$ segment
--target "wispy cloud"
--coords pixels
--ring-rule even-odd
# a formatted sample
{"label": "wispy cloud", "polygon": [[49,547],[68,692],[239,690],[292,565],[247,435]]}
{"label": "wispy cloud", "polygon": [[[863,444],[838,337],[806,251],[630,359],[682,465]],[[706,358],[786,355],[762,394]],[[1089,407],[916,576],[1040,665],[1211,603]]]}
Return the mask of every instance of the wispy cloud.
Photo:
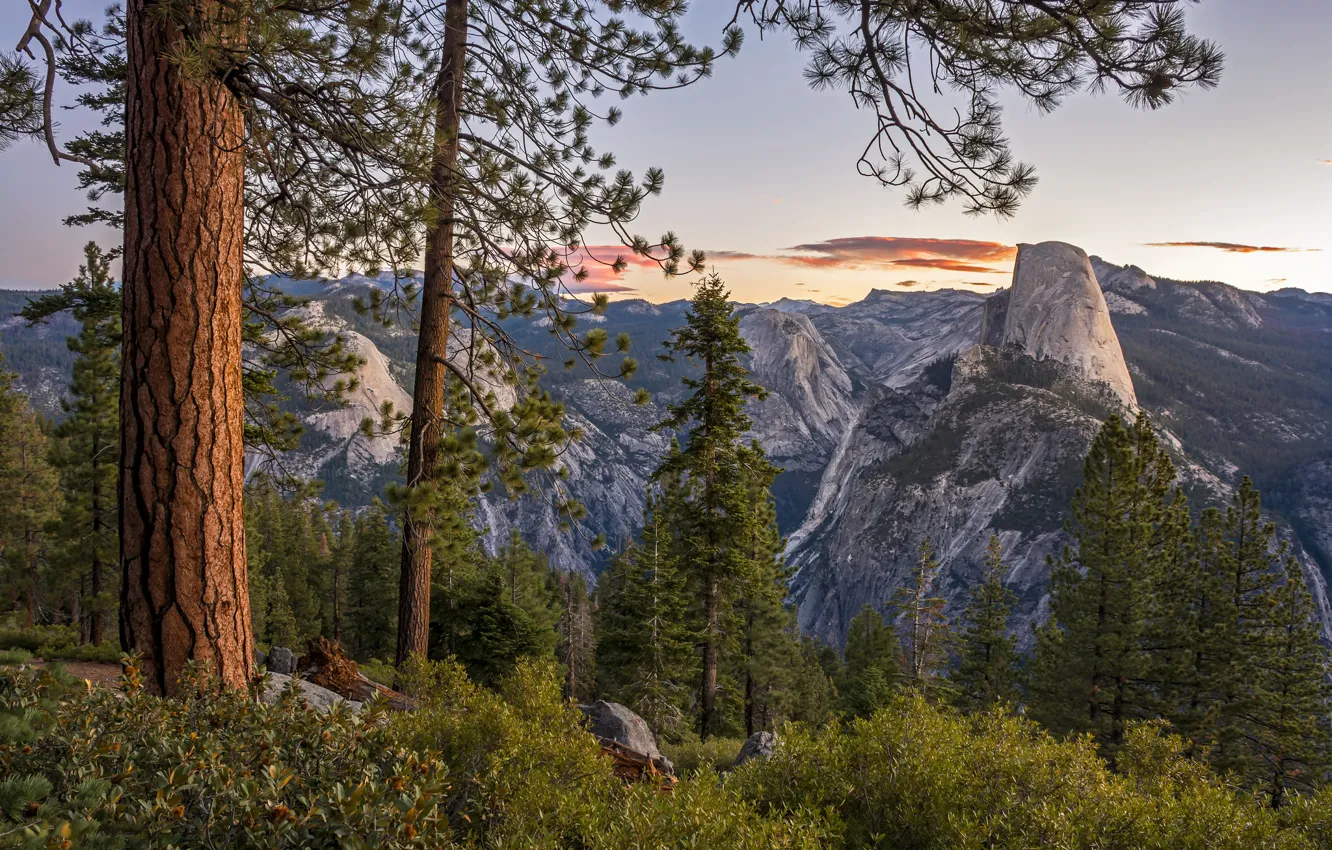
{"label": "wispy cloud", "polygon": [[1209,248],[1227,252],[1244,254],[1255,253],[1317,252],[1322,249],[1311,249],[1275,246],[1261,246],[1227,242],[1205,241],[1178,241],[1168,242],[1145,243],[1147,247],[1182,248]]}
{"label": "wispy cloud", "polygon": [[582,280],[576,279],[573,271],[565,275],[564,286],[573,294],[634,292],[637,288],[618,282],[624,279],[624,272],[618,272],[612,267],[617,257],[623,257],[627,268],[658,269],[657,263],[650,258],[633,253],[631,249],[622,245],[589,245],[569,255],[564,262],[574,270],[581,268],[586,274]]}
{"label": "wispy cloud", "polygon": [[722,250],[708,251],[709,258],[719,260],[764,260],[817,269],[892,269],[915,268],[986,274],[1005,274],[1009,269],[991,265],[1010,263],[1016,254],[1016,247],[996,242],[954,239],[876,236],[859,236],[804,243],[785,248],[782,253],[762,254]]}

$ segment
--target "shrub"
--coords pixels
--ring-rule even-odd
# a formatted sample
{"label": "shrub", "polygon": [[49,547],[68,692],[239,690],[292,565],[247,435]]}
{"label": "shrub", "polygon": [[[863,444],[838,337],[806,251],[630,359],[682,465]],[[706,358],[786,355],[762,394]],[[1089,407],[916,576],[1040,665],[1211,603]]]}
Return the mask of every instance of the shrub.
{"label": "shrub", "polygon": [[[1034,847],[1085,848],[1155,848],[1163,850],[1327,847],[1314,842],[1292,814],[1284,824],[1277,814],[1209,776],[1204,766],[1181,757],[1182,742],[1149,724],[1134,727],[1119,757],[1120,774],[1111,773],[1089,740],[1056,741],[1030,722],[998,711],[968,719],[918,698],[902,697],[871,718],[817,732],[791,726],[782,730],[774,757],[738,768],[726,782],[730,789],[770,811],[823,806],[835,812],[846,848],[893,847],[1003,850]],[[1303,822],[1328,821],[1310,809]]]}
{"label": "shrub", "polygon": [[377,659],[373,659],[365,662],[358,662],[358,670],[371,680],[385,686],[392,687],[395,683],[397,672],[396,667],[390,662]]}
{"label": "shrub", "polygon": [[44,625],[33,626],[12,626],[0,629],[0,649],[10,649],[19,648],[35,653],[42,648],[49,648],[54,651],[75,646],[79,641],[78,629],[68,626]]}
{"label": "shrub", "polygon": [[750,804],[727,791],[710,776],[681,782],[667,795],[648,782],[628,786],[613,777],[610,764],[593,737],[584,731],[580,711],[562,699],[553,665],[527,659],[502,684],[498,694],[470,682],[461,666],[451,662],[415,664],[405,672],[410,691],[422,699],[418,710],[394,718],[391,728],[394,739],[401,747],[437,747],[451,775],[459,780],[450,788],[447,808],[458,815],[451,824],[459,844],[504,848],[574,848],[600,850],[658,847],[712,847],[744,850],[763,848],[824,848],[827,834],[817,820],[799,808],[779,818],[765,818]]}
{"label": "shrub", "polygon": [[[21,838],[29,846],[90,847],[385,847],[422,846],[414,839],[439,829],[444,817],[438,803],[448,780],[442,764],[431,751],[409,752],[393,744],[385,728],[386,708],[372,703],[361,717],[340,706],[324,714],[308,708],[292,688],[273,706],[256,703],[250,693],[219,689],[196,667],[187,672],[179,698],[164,700],[144,693],[133,664],[126,671],[124,696],[107,689],[74,689],[50,672],[18,674],[0,683],[0,688],[0,826],[0,842]],[[432,838],[431,846],[450,846]]]}
{"label": "shrub", "polygon": [[0,650],[0,665],[14,665],[21,664],[30,660],[33,658],[33,654],[25,649],[19,648]]}
{"label": "shrub", "polygon": [[675,744],[662,744],[663,754],[672,761],[677,773],[682,776],[687,776],[703,768],[719,773],[731,768],[744,743],[742,739],[717,737],[702,741],[694,738]]}

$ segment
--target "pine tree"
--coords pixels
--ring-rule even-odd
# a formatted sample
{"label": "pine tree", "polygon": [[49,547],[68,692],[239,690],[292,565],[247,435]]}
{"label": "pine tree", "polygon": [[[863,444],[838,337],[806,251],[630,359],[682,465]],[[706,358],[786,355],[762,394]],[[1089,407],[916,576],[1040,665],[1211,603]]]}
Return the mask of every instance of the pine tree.
{"label": "pine tree", "polygon": [[693,631],[687,622],[686,580],[678,568],[670,531],[679,502],[678,477],[665,476],[657,495],[648,499],[640,538],[614,559],[599,581],[597,591],[597,691],[604,697],[627,705],[645,719],[656,735],[677,738],[686,728],[690,684],[697,676],[698,665]]}
{"label": "pine tree", "polygon": [[1111,757],[1123,740],[1128,721],[1151,716],[1155,703],[1153,655],[1156,593],[1163,579],[1163,561],[1178,549],[1168,537],[1174,526],[1166,521],[1175,477],[1173,466],[1143,413],[1129,429],[1116,415],[1108,419],[1093,442],[1084,466],[1083,482],[1075,494],[1068,530],[1075,542],[1051,563],[1050,620],[1038,631],[1033,684],[1033,713],[1055,732],[1091,731]]}
{"label": "pine tree", "polygon": [[795,609],[787,603],[789,572],[783,556],[786,542],[779,533],[771,487],[777,470],[769,464],[760,445],[754,440],[749,449],[749,458],[743,465],[751,471],[749,483],[749,515],[743,543],[746,557],[752,565],[752,577],[737,593],[735,607],[739,643],[737,679],[740,683],[745,737],[772,727],[783,714],[791,677],[797,672],[801,659],[799,644],[793,637],[796,626]]}
{"label": "pine tree", "polygon": [[1295,558],[1285,560],[1284,582],[1272,593],[1268,615],[1267,650],[1256,666],[1254,710],[1247,719],[1246,742],[1255,754],[1255,773],[1266,774],[1265,780],[1253,782],[1266,792],[1273,809],[1285,804],[1293,792],[1314,790],[1325,782],[1332,741],[1332,731],[1329,727],[1329,708],[1332,704],[1332,687],[1328,682],[1328,649],[1320,640],[1319,625],[1302,570]]}
{"label": "pine tree", "polygon": [[933,596],[934,584],[941,567],[935,556],[931,542],[924,538],[919,547],[919,557],[908,582],[897,589],[893,603],[897,618],[902,623],[904,656],[904,678],[906,686],[920,693],[934,694],[944,686],[939,676],[941,668],[947,657],[950,636],[948,623],[944,613],[946,600]]}
{"label": "pine tree", "polygon": [[660,431],[687,432],[683,450],[666,458],[655,475],[679,475],[685,494],[675,518],[676,551],[687,553],[680,563],[697,605],[699,621],[700,665],[698,731],[705,738],[718,730],[718,676],[725,633],[726,606],[740,590],[756,580],[756,566],[744,548],[755,510],[748,483],[769,473],[766,458],[756,457],[742,439],[752,424],[744,408],[749,400],[766,398],[766,391],[750,379],[739,359],[750,352],[722,279],[714,273],[697,283],[684,328],[675,330],[666,345],[669,358],[683,356],[701,367],[701,375],[682,378],[689,395],[668,407],[668,416],[654,427]]}
{"label": "pine tree", "polygon": [[563,669],[565,698],[581,703],[589,702],[594,698],[596,683],[596,636],[586,580],[574,572],[559,575],[558,583],[562,604],[562,611],[557,628],[558,638],[556,656]]}
{"label": "pine tree", "polygon": [[895,629],[884,621],[883,616],[867,603],[849,624],[843,656],[843,665],[838,687],[840,710],[849,717],[866,717],[887,703],[891,695],[900,685],[903,677],[901,645]]}
{"label": "pine tree", "polygon": [[48,460],[48,441],[25,396],[14,388],[14,376],[3,369],[0,361],[0,506],[0,552],[6,572],[6,584],[15,601],[25,606],[28,625],[47,621],[47,602],[44,595],[49,550],[46,529],[60,509],[58,479]]}
{"label": "pine tree", "polygon": [[61,402],[66,417],[56,428],[51,461],[60,474],[63,499],[58,535],[61,542],[53,556],[78,585],[79,609],[87,618],[87,637],[94,645],[102,643],[107,616],[114,613],[119,560],[117,487],[119,450],[120,296],[110,274],[110,259],[92,241],[85,246],[85,260],[77,277],[58,292],[29,302],[22,315],[31,322],[40,322],[58,311],[69,310],[80,325],[80,335],[67,339],[67,346],[75,355],[69,396]]}
{"label": "pine tree", "polygon": [[351,655],[358,660],[391,659],[396,644],[397,580],[401,542],[391,528],[388,513],[383,504],[376,499],[367,510],[358,515],[354,523],[354,535],[347,575],[348,599],[345,616],[346,644]]}
{"label": "pine tree", "polygon": [[1019,696],[1018,683],[1018,656],[1015,636],[1009,631],[1009,622],[1016,597],[1004,584],[1005,567],[999,537],[992,533],[988,544],[985,570],[982,580],[971,592],[958,633],[957,658],[951,679],[958,705],[965,710],[978,711],[999,704],[1016,705]]}

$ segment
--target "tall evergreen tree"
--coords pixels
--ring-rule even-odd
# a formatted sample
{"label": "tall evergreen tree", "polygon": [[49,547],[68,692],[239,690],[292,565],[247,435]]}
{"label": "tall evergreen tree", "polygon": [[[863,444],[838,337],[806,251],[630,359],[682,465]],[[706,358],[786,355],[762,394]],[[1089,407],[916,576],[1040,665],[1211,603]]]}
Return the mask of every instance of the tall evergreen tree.
{"label": "tall evergreen tree", "polygon": [[944,613],[946,600],[933,595],[935,583],[941,567],[934,554],[933,546],[928,538],[921,541],[917,562],[907,583],[899,587],[894,599],[894,608],[903,632],[904,663],[903,668],[905,684],[920,693],[935,694],[943,685],[940,679],[941,667],[946,662],[950,638],[949,626]]}
{"label": "tall evergreen tree", "polygon": [[794,608],[787,603],[789,572],[783,556],[785,545],[777,526],[775,504],[771,495],[771,487],[776,471],[767,461],[762,449],[755,440],[749,448],[750,460],[744,464],[752,470],[749,483],[749,517],[743,543],[746,558],[752,563],[752,575],[749,582],[739,590],[734,604],[739,644],[737,655],[745,737],[769,728],[782,714],[792,677],[799,672],[802,658],[798,641],[793,636],[796,626]]}
{"label": "tall evergreen tree", "polygon": [[672,542],[671,529],[681,496],[678,476],[666,475],[656,496],[650,496],[644,514],[643,529],[638,539],[614,559],[598,583],[596,621],[598,640],[596,660],[598,693],[629,706],[646,720],[656,736],[679,737],[687,727],[689,685],[697,676],[698,663],[693,632],[687,621],[686,583]]}
{"label": "tall evergreen tree", "polygon": [[1133,719],[1152,716],[1156,701],[1153,650],[1159,640],[1153,633],[1157,589],[1161,586],[1165,561],[1179,549],[1169,535],[1179,530],[1168,518],[1176,472],[1143,413],[1128,427],[1113,415],[1095,437],[1084,465],[1083,483],[1076,492],[1067,529],[1075,542],[1051,563],[1050,620],[1038,631],[1033,684],[1033,714],[1057,732],[1091,731],[1110,755],[1123,743],[1126,726]]}
{"label": "tall evergreen tree", "polygon": [[85,246],[85,260],[76,278],[56,293],[30,301],[21,314],[30,322],[41,322],[54,313],[68,310],[80,325],[80,333],[66,342],[75,356],[68,396],[61,402],[66,417],[56,428],[51,460],[60,474],[63,501],[55,557],[75,580],[90,643],[101,644],[108,616],[115,613],[119,555],[117,494],[119,443],[119,397],[121,329],[120,296],[110,274],[110,259],[92,241]]}
{"label": "tall evergreen tree", "polygon": [[1018,656],[1015,636],[1010,632],[1009,621],[1017,596],[1004,585],[1005,568],[1001,544],[997,535],[992,534],[988,543],[985,570],[981,583],[972,589],[957,635],[957,659],[951,679],[959,707],[969,711],[981,710],[999,704],[1015,705],[1019,697],[1018,682]]}
{"label": "tall evergreen tree", "polygon": [[15,388],[13,374],[3,369],[0,361],[0,506],[0,552],[6,572],[6,583],[15,601],[26,608],[28,625],[45,622],[44,577],[47,566],[48,545],[45,530],[59,510],[59,488],[56,474],[48,462],[48,441],[25,396]]}
{"label": "tall evergreen tree", "polygon": [[564,691],[567,700],[583,703],[590,702],[595,695],[596,685],[596,635],[586,580],[576,572],[559,575],[558,583],[562,605],[561,616],[557,627],[558,641],[555,654],[563,669]]}
{"label": "tall evergreen tree", "polygon": [[850,622],[846,637],[840,681],[838,686],[840,710],[848,716],[866,717],[885,704],[891,695],[901,684],[903,670],[901,645],[895,629],[868,603]]}
{"label": "tall evergreen tree", "polygon": [[687,433],[682,451],[666,457],[656,476],[679,475],[685,491],[676,518],[681,551],[687,553],[680,563],[698,607],[700,659],[698,730],[703,737],[714,734],[718,726],[718,676],[727,605],[744,586],[755,581],[756,568],[745,547],[755,510],[748,483],[768,465],[766,459],[755,455],[742,438],[753,424],[744,409],[749,400],[766,398],[766,391],[750,379],[740,359],[750,351],[722,279],[716,273],[698,281],[684,327],[675,330],[666,344],[668,358],[683,357],[700,366],[700,374],[682,379],[688,393],[683,399],[668,406],[668,416],[654,427],[659,431]]}
{"label": "tall evergreen tree", "polygon": [[1310,791],[1325,783],[1327,767],[1332,763],[1332,730],[1329,726],[1329,713],[1332,709],[1332,688],[1328,681],[1328,650],[1321,640],[1319,625],[1301,567],[1293,557],[1285,560],[1284,581],[1271,596],[1268,613],[1267,650],[1255,670],[1255,709],[1247,719],[1246,742],[1254,753],[1257,770],[1267,775],[1258,787],[1264,789],[1273,808],[1286,804],[1292,791]]}
{"label": "tall evergreen tree", "polygon": [[389,515],[383,504],[376,499],[369,508],[356,517],[347,579],[348,599],[345,618],[347,635],[346,644],[353,657],[363,660],[392,658],[396,644],[397,572],[399,567],[400,541],[390,525]]}

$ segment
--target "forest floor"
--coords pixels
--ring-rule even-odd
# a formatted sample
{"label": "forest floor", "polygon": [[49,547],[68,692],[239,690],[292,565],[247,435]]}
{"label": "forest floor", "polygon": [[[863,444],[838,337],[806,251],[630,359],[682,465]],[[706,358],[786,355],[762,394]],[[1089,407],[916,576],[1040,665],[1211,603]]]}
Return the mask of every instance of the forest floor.
{"label": "forest floor", "polygon": [[40,668],[58,664],[63,665],[65,672],[71,676],[88,681],[95,686],[119,690],[122,670],[120,664],[96,662],[70,661],[64,662],[49,662],[35,659],[30,666]]}

